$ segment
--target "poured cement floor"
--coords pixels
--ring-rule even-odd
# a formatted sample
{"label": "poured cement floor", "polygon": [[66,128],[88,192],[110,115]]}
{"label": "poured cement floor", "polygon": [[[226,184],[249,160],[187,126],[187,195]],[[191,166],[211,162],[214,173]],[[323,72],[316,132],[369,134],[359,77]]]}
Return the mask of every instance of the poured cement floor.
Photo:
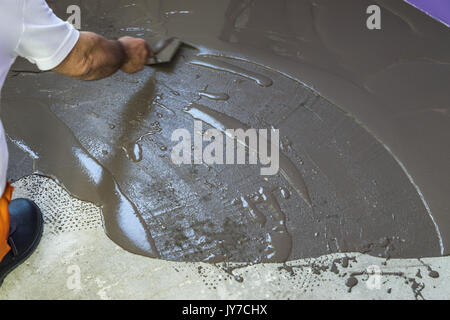
{"label": "poured cement floor", "polygon": [[[70,80],[53,73],[37,74],[20,73],[8,79],[3,96],[2,115],[8,135],[14,140],[24,144],[38,156],[28,168],[28,173],[38,170],[43,174],[55,177],[73,194],[81,199],[104,205],[105,222],[114,221],[117,204],[113,183],[92,183],[94,160],[104,165],[103,176],[113,177],[124,193],[137,208],[163,259],[178,261],[226,260],[236,262],[267,261],[267,236],[278,222],[274,217],[280,211],[285,214],[289,238],[277,246],[271,263],[319,256],[328,253],[366,251],[376,256],[411,258],[440,255],[439,241],[433,224],[418,194],[401,168],[380,143],[350,117],[297,82],[282,76],[245,63],[232,63],[269,78],[275,83],[267,88],[258,86],[256,82],[188,63],[195,51],[185,47],[170,68],[148,69],[138,76],[128,76],[120,73],[109,79],[93,83]],[[170,159],[170,152],[177,143],[169,140],[173,131],[182,127],[193,133],[193,119],[185,109],[193,102],[197,117],[213,115],[219,121],[226,121],[227,128],[244,128],[250,123],[252,128],[280,127],[281,143],[280,163],[283,169],[283,159],[295,169],[288,176],[298,175],[304,181],[313,204],[312,209],[296,190],[296,181],[291,183],[280,175],[265,177],[259,174],[260,166],[242,165],[174,165]],[[9,171],[14,179],[22,176],[29,156],[11,142],[13,168]],[[267,220],[264,226],[252,220],[248,210],[241,203],[243,197],[253,204]],[[230,97],[227,101],[206,99],[198,94],[207,87],[212,92],[226,92]],[[123,241],[114,227],[110,227],[108,234],[121,245],[134,252],[142,253],[140,249]],[[274,203],[259,201],[263,195],[271,195]],[[283,198],[280,189],[284,189],[291,195]],[[152,255],[152,248],[143,252]],[[207,61],[227,61],[216,58]],[[13,171],[19,166],[18,175]],[[209,128],[206,121],[203,130]],[[91,154],[92,160],[85,162]]]}
{"label": "poured cement floor", "polygon": [[[39,252],[0,289],[7,297],[24,297],[33,286],[21,286],[21,280],[36,276],[36,288],[42,288],[42,280],[60,287],[59,298],[64,296],[64,284],[74,287],[72,275],[80,271],[83,287],[79,290],[67,290],[67,297],[132,298],[193,298],[238,298],[434,298],[450,296],[443,288],[448,280],[448,258],[420,259],[447,254],[449,171],[448,78],[448,29],[400,1],[376,1],[383,9],[384,32],[371,33],[365,29],[365,6],[370,2],[360,1],[309,1],[219,1],[212,6],[210,1],[100,1],[80,4],[85,18],[83,27],[113,37],[132,34],[153,41],[158,35],[176,35],[193,45],[185,45],[172,64],[131,76],[119,73],[109,79],[92,83],[69,80],[52,73],[39,73],[22,61],[16,62],[3,90],[1,116],[10,139],[11,163],[9,175],[13,181],[36,172],[55,178],[72,196],[47,178],[34,176],[17,182],[18,192],[36,199],[46,213],[47,231]],[[192,132],[194,118],[205,121],[205,127],[279,128],[281,136],[281,170],[278,176],[261,178],[258,166],[174,166],[169,153],[175,143],[169,140],[174,129],[184,128]],[[379,289],[369,290],[365,284],[371,264],[382,273]],[[182,263],[148,259],[125,252],[122,248],[134,253]],[[253,219],[250,209],[257,210],[267,223]],[[64,1],[57,1],[56,13],[65,14]],[[247,262],[280,262],[284,264],[251,264]],[[102,232],[101,215],[109,238]],[[80,202],[76,198],[96,204],[102,208]],[[229,262],[246,262],[238,268]]]}
{"label": "poured cement floor", "polygon": [[[233,270],[233,276],[223,270],[227,267],[202,263],[177,263],[148,258],[128,253],[116,245],[106,237],[101,225],[100,208],[73,198],[50,179],[32,175],[14,183],[17,197],[33,198],[43,210],[45,217],[45,229],[43,239],[36,253],[22,266],[8,276],[0,290],[0,299],[415,299],[441,299],[450,296],[450,258],[384,260],[360,254],[335,254],[318,258],[293,261],[287,264],[261,264]],[[349,292],[346,282],[353,272],[359,283]],[[374,277],[360,272],[369,272],[375,270],[382,272],[379,283]],[[430,268],[439,274],[439,278],[430,277]]]}

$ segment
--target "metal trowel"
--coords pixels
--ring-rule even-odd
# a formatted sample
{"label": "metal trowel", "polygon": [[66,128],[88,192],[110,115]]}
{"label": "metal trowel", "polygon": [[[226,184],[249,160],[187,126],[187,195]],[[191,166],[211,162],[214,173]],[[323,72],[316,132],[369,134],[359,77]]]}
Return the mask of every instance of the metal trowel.
{"label": "metal trowel", "polygon": [[167,63],[171,61],[179,49],[182,44],[182,41],[174,37],[170,38],[163,39],[157,43],[153,49],[154,57],[149,60],[147,65],[153,65]]}

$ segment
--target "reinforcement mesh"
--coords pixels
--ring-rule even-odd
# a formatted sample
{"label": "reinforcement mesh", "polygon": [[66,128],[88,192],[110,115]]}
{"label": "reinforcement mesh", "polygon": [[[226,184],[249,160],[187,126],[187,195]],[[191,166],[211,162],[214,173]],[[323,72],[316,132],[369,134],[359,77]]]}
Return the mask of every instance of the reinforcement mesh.
{"label": "reinforcement mesh", "polygon": [[27,198],[33,200],[40,208],[44,216],[45,230],[53,234],[83,230],[90,230],[102,227],[101,210],[100,208],[91,203],[82,201],[71,196],[64,188],[59,185],[52,179],[37,175],[30,175],[12,183],[15,188],[13,198]]}

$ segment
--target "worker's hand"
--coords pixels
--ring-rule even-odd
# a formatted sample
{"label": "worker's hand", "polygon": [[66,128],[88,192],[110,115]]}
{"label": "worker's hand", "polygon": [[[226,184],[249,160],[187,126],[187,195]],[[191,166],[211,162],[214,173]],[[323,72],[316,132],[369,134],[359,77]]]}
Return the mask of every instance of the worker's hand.
{"label": "worker's hand", "polygon": [[153,52],[149,44],[145,40],[137,38],[129,37],[123,37],[118,39],[124,48],[126,55],[126,62],[122,65],[121,70],[124,72],[132,74],[141,71],[148,62],[149,59],[153,57]]}

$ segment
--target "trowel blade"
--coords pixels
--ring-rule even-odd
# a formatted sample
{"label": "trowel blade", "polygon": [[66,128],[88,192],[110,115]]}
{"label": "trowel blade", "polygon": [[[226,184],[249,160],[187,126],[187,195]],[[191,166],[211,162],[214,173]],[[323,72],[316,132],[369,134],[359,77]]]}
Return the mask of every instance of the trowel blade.
{"label": "trowel blade", "polygon": [[166,63],[171,61],[175,55],[182,44],[181,40],[174,38],[169,38],[159,42],[154,49],[155,57],[150,59],[149,60],[148,65],[152,65]]}

